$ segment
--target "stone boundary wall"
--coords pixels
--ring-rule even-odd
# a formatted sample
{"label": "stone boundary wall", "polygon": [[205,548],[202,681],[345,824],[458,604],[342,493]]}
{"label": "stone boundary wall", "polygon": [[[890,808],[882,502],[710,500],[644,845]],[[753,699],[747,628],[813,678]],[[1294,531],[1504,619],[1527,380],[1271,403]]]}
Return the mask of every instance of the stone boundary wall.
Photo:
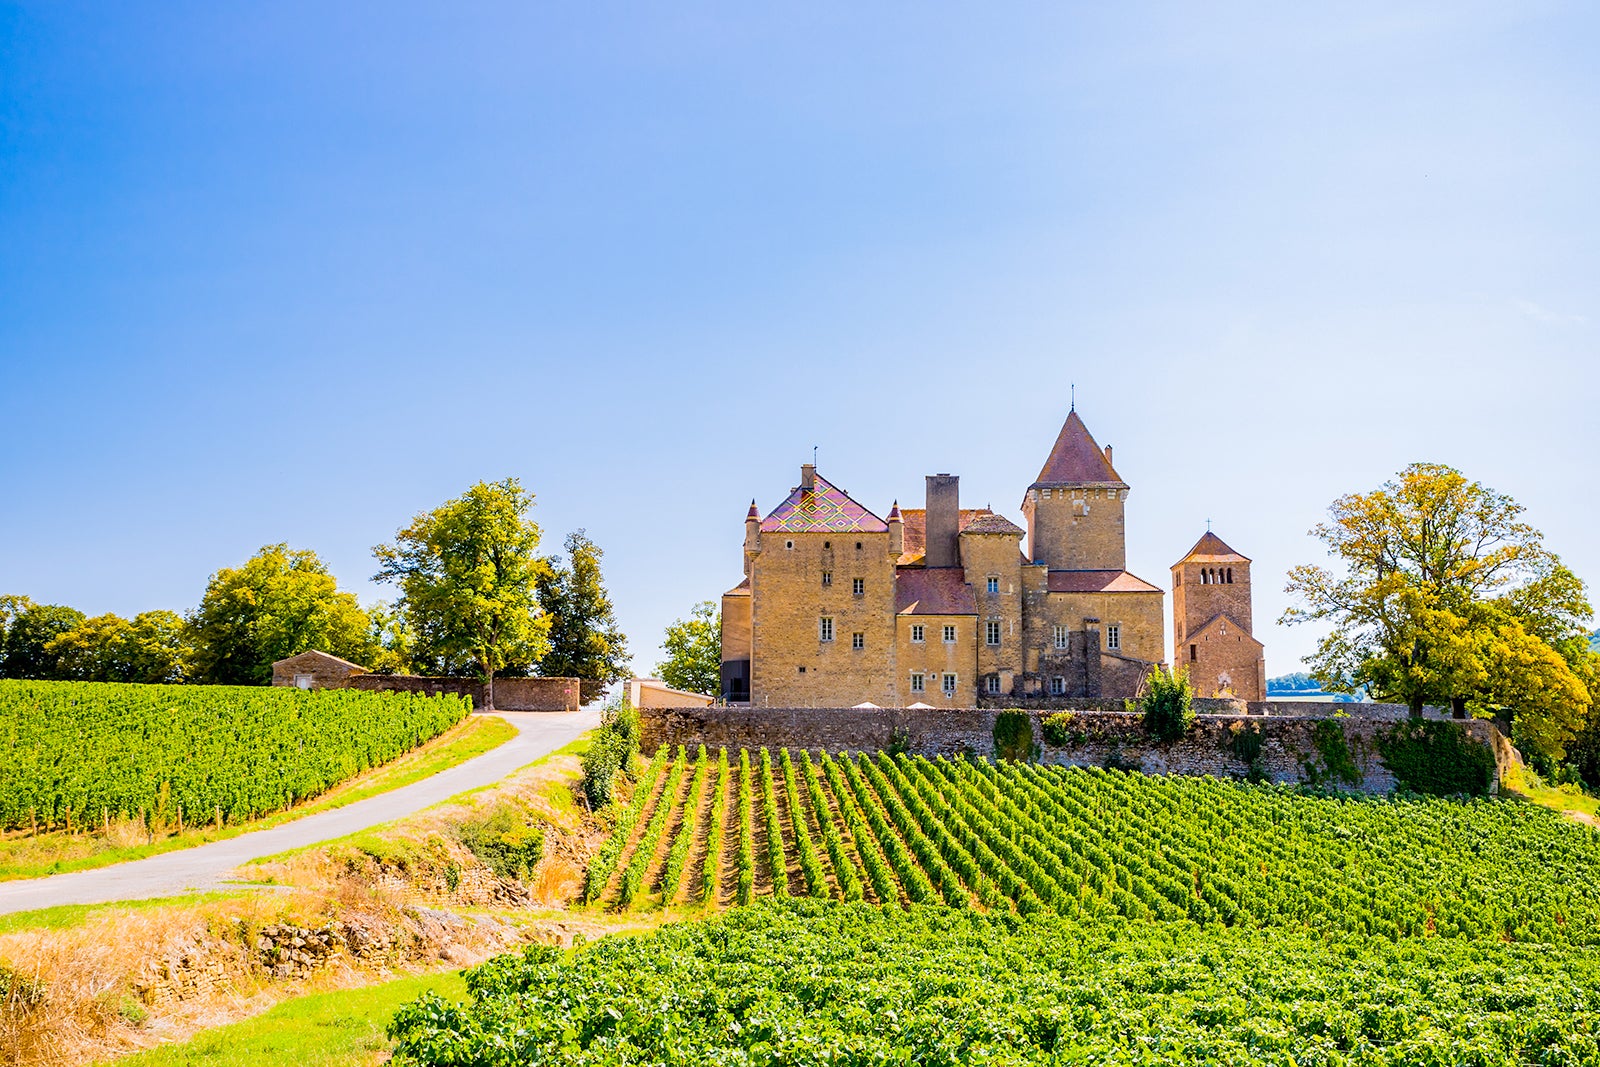
{"label": "stone boundary wall", "polygon": [[[581,683],[577,678],[514,677],[496,679],[494,683],[496,711],[531,711],[576,712],[581,706]],[[365,674],[349,677],[346,688],[369,691],[422,693],[428,695],[453,694],[471,697],[474,708],[483,709],[487,703],[484,683],[476,679],[464,678]]]}
{"label": "stone boundary wall", "polygon": [[[1231,750],[1236,731],[1253,728],[1263,733],[1260,768],[1269,781],[1294,784],[1307,782],[1306,762],[1318,760],[1312,732],[1321,721],[1340,722],[1346,742],[1363,777],[1358,789],[1369,792],[1392,792],[1397,783],[1378,755],[1376,736],[1393,725],[1387,718],[1283,716],[1200,715],[1188,736],[1173,743],[1159,743],[1144,731],[1140,714],[1080,707],[1074,711],[1070,742],[1062,747],[1044,743],[1040,720],[1048,713],[1030,712],[1040,764],[1074,766],[1113,766],[1150,773],[1244,777],[1248,767]],[[980,709],[822,709],[734,708],[724,707],[641,709],[642,748],[651,753],[661,745],[718,748],[780,748],[860,752],[880,751],[900,739],[909,751],[928,756],[993,755],[993,727],[999,711]],[[1496,783],[1517,757],[1510,744],[1491,721],[1462,720],[1460,727],[1496,753]]]}

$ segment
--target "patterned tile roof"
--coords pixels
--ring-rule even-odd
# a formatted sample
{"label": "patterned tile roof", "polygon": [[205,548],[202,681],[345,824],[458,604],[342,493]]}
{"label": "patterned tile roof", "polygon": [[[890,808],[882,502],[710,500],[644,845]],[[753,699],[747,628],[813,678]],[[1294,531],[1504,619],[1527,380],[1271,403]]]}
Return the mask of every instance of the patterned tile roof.
{"label": "patterned tile roof", "polygon": [[1127,484],[1122,481],[1103,451],[1096,443],[1079,416],[1074,409],[1069,414],[1051,451],[1035,482],[1030,488],[1041,487],[1089,485],[1112,485],[1125,488]]}
{"label": "patterned tile roof", "polygon": [[898,614],[927,615],[977,615],[977,610],[973,590],[965,580],[963,569],[958,567],[938,568],[911,567],[896,570],[896,610]]}
{"label": "patterned tile roof", "polygon": [[1248,558],[1236,552],[1213,533],[1208,531],[1180,561],[1179,564],[1190,561],[1219,562],[1251,562]]}
{"label": "patterned tile roof", "polygon": [[1123,570],[1051,570],[1048,575],[1048,592],[1085,593],[1129,593],[1162,592],[1159,588]]}
{"label": "patterned tile roof", "polygon": [[888,527],[886,522],[852,499],[848,494],[817,475],[814,480],[816,488],[809,490],[797,486],[787,498],[761,522],[761,532],[886,532]]}

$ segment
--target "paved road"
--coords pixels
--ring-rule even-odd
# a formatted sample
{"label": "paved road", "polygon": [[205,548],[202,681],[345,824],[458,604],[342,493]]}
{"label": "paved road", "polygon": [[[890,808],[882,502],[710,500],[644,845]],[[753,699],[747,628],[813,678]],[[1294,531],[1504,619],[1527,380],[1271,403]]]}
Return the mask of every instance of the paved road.
{"label": "paved road", "polygon": [[55,875],[46,878],[0,882],[0,914],[63,905],[143,899],[219,887],[228,872],[251,859],[340,837],[410,815],[463,791],[488,784],[562,746],[600,722],[597,709],[568,714],[526,713],[495,713],[518,728],[519,734],[487,753],[415,783],[338,808],[237,837],[99,869]]}

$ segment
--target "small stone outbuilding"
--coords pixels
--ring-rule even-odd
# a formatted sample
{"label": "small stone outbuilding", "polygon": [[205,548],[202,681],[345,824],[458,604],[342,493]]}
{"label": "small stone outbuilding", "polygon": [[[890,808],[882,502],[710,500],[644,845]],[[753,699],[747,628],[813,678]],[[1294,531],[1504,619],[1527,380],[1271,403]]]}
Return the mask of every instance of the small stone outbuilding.
{"label": "small stone outbuilding", "polygon": [[309,650],[298,655],[274,662],[272,666],[272,686],[292,686],[305,689],[322,688],[346,688],[351,677],[369,673],[368,669],[360,665],[318,650]]}

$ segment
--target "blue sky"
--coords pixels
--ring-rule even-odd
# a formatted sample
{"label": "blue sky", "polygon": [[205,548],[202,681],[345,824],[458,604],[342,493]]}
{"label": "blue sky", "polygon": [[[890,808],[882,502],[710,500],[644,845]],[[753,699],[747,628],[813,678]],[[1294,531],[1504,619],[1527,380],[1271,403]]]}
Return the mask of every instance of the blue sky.
{"label": "blue sky", "polygon": [[965,505],[990,504],[1013,518],[1078,388],[1079,410],[1129,483],[1129,568],[1158,584],[1206,525],[1256,561],[1256,612],[1271,674],[1294,670],[1318,634],[1275,627],[1286,568],[1321,556],[1307,532],[1339,493],[1372,488],[1412,460],[1444,461],[1515,497],[1579,574],[1600,581],[1596,483],[1600,251],[1600,12],[1580,3],[975,5],[334,5],[0,4],[0,588],[94,612],[192,607],[210,574],[277,540],[315,549],[363,600],[377,599],[370,547],[474,481],[516,475],[534,492],[549,547],[581,526],[606,550],[606,574],[642,673],[654,665],[664,624],[738,581],[744,507],[777,504],[817,445],[823,473],[875,509],[920,502],[924,473],[960,473]]}

